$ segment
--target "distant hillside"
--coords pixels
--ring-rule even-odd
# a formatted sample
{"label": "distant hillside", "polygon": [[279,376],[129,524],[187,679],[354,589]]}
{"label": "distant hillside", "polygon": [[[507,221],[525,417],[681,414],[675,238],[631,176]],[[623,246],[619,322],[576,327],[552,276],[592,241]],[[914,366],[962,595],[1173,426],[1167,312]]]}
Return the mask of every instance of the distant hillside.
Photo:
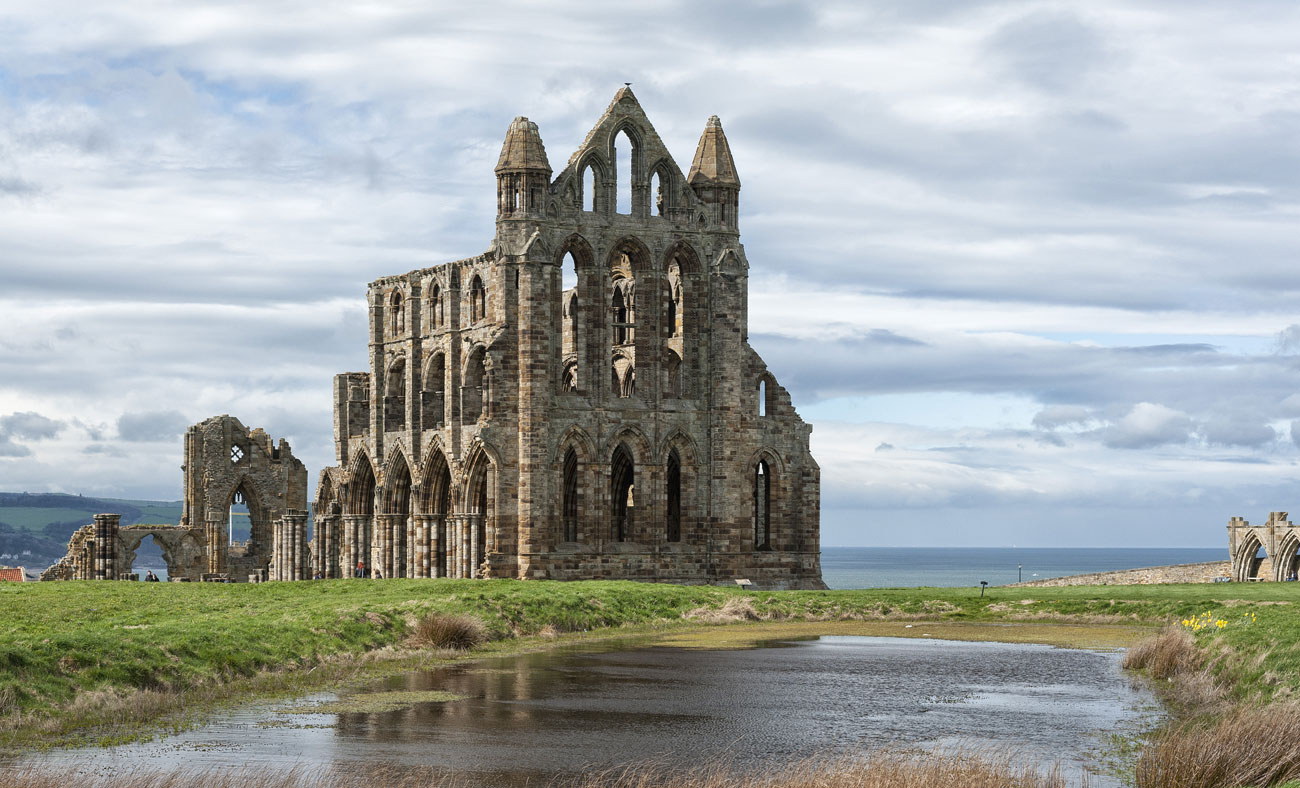
{"label": "distant hillside", "polygon": [[149,523],[179,523],[182,511],[182,502],[99,498],[53,493],[22,493],[0,492],[0,564],[19,564],[38,569],[53,563],[65,553],[68,540],[76,529],[91,522],[94,514],[108,512],[122,514],[122,524]]}

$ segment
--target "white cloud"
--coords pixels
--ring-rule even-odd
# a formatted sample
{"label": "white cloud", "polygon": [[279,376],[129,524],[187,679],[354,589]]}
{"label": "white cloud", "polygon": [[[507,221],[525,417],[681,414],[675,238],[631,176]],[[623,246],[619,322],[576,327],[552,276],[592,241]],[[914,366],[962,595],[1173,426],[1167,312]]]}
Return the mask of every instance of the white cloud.
{"label": "white cloud", "polygon": [[[1095,2],[1074,10],[1036,2],[924,2],[616,5],[507,3],[490,12],[469,4],[224,6],[135,3],[93,7],[57,0],[6,6],[0,84],[0,413],[33,414],[65,426],[50,434],[0,430],[3,485],[178,497],[179,424],[225,411],[288,438],[313,471],[331,462],[330,376],[366,367],[364,285],[377,277],[480,252],[491,239],[494,200],[491,168],[509,119],[523,113],[538,122],[557,171],[620,84],[629,79],[683,168],[707,115],[721,114],[741,173],[741,228],[751,262],[751,338],[803,410],[818,416],[815,435],[829,504],[964,507],[996,532],[1011,507],[1092,507],[1098,499],[1139,502],[1154,483],[1168,506],[1196,488],[1207,513],[1194,525],[1219,538],[1218,506],[1239,489],[1241,502],[1276,510],[1300,451],[1276,435],[1300,415],[1300,369],[1294,369],[1300,168],[1283,165],[1300,157],[1294,41],[1300,6],[1251,1],[1248,12],[1218,3]],[[852,445],[821,440],[848,411],[863,432]]]}

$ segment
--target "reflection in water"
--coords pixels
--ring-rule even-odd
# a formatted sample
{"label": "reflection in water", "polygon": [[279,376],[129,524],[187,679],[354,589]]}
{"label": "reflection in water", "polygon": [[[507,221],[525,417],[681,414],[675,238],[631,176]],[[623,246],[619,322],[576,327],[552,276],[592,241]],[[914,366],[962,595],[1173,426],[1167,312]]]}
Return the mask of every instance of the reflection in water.
{"label": "reflection in water", "polygon": [[[708,765],[722,758],[743,765],[769,760],[777,762],[821,752],[892,746],[950,747],[968,745],[1013,747],[1026,757],[1082,763],[1099,743],[1096,732],[1136,726],[1152,699],[1134,690],[1119,671],[1117,655],[1032,645],[858,637],[825,637],[774,648],[728,651],[651,648],[607,652],[573,651],[530,654],[407,674],[370,686],[366,690],[444,690],[464,698],[383,713],[281,714],[272,707],[254,707],[217,719],[203,728],[156,743],[118,747],[111,751],[123,766],[146,757],[150,766],[220,766],[251,763],[316,765],[352,761],[434,766],[478,775],[484,784],[516,783],[594,767],[657,759],[675,766]],[[51,757],[62,761],[76,754],[60,753]]]}

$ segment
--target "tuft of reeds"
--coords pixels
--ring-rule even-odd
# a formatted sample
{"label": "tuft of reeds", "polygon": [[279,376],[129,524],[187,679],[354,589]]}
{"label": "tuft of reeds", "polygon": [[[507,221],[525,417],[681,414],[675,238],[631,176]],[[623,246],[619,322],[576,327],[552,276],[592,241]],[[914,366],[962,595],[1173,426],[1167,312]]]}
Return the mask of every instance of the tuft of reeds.
{"label": "tuft of reeds", "polygon": [[810,758],[763,770],[737,770],[723,766],[684,770],[661,766],[636,765],[589,775],[569,783],[560,783],[567,788],[934,788],[951,786],[963,788],[1065,788],[1069,784],[1056,766],[1044,772],[1031,765],[1015,764],[1012,758],[969,754],[916,754],[887,752],[865,757]]}
{"label": "tuft of reeds", "polygon": [[1136,768],[1136,788],[1267,788],[1300,779],[1300,703],[1275,703],[1268,706],[1253,708],[1239,708],[1209,723],[1186,723],[1166,731],[1141,753]]}
{"label": "tuft of reeds", "polygon": [[487,637],[487,630],[482,621],[472,616],[447,614],[436,612],[429,612],[418,619],[413,629],[411,639],[416,645],[437,649],[468,650],[486,641]]}
{"label": "tuft of reeds", "polygon": [[683,617],[709,624],[717,624],[732,623],[744,621],[759,621],[761,617],[751,601],[747,598],[742,596],[733,596],[726,599],[724,603],[719,607],[706,606],[693,609],[685,613]]}
{"label": "tuft of reeds", "polygon": [[1146,670],[1152,678],[1163,680],[1198,670],[1202,667],[1203,657],[1196,645],[1194,637],[1184,628],[1171,626],[1164,629],[1157,635],[1141,642],[1129,649],[1124,658],[1122,666],[1126,669]]}

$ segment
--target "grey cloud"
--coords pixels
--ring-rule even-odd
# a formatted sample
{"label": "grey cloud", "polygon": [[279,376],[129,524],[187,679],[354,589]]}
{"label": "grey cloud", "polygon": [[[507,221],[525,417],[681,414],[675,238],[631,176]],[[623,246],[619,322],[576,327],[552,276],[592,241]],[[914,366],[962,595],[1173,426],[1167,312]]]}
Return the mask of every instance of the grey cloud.
{"label": "grey cloud", "polygon": [[1202,431],[1207,442],[1213,445],[1256,447],[1266,445],[1276,440],[1277,434],[1272,427],[1250,419],[1248,415],[1231,417],[1219,417],[1211,419],[1203,424]]}
{"label": "grey cloud", "polygon": [[118,435],[122,440],[135,442],[158,441],[176,439],[183,433],[190,423],[183,414],[175,410],[123,413],[117,420]]}
{"label": "grey cloud", "polygon": [[0,176],[0,193],[4,193],[16,195],[31,195],[39,192],[39,188],[36,184],[17,176]]}
{"label": "grey cloud", "polygon": [[1045,408],[1035,415],[1032,422],[1034,427],[1046,430],[1051,430],[1063,426],[1086,423],[1094,418],[1092,412],[1087,408],[1082,406],[1060,405],[1053,405]]}
{"label": "grey cloud", "polygon": [[1131,449],[1143,449],[1169,444],[1184,443],[1189,440],[1195,425],[1187,415],[1159,404],[1143,402],[1135,405],[1131,411],[1122,418],[1099,431],[1099,436],[1106,445],[1112,448]]}
{"label": "grey cloud", "polygon": [[1276,352],[1281,355],[1295,355],[1300,352],[1300,324],[1293,324],[1288,326],[1277,334],[1275,342],[1276,344]]}
{"label": "grey cloud", "polygon": [[11,436],[29,440],[38,440],[52,438],[64,427],[63,422],[30,411],[28,412],[16,412],[6,416],[0,416],[0,436]]}
{"label": "grey cloud", "polygon": [[1105,57],[1105,45],[1099,33],[1072,13],[1056,11],[1036,11],[1004,25],[985,44],[991,55],[1007,64],[1009,73],[1028,84],[1047,91],[1069,90]]}
{"label": "grey cloud", "polygon": [[1300,447],[1300,420],[1292,420],[1290,427],[1290,436],[1294,444]]}
{"label": "grey cloud", "polygon": [[12,458],[30,456],[31,450],[26,446],[13,442],[8,436],[0,435],[0,458]]}

